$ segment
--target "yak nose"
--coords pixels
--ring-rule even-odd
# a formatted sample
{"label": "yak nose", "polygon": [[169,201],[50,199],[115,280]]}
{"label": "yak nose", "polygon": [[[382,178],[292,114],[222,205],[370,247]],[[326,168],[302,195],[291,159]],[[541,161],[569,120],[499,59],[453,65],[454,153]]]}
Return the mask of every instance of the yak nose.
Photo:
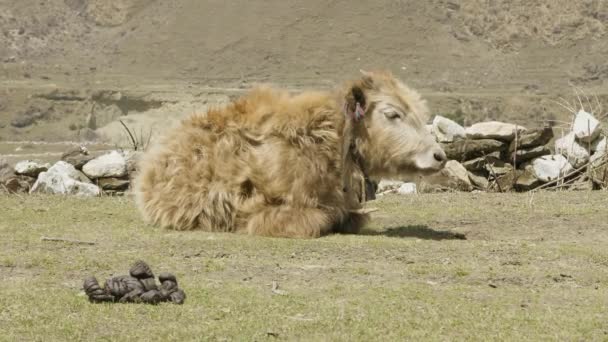
{"label": "yak nose", "polygon": [[447,157],[444,151],[442,150],[436,150],[433,155],[435,160],[440,163],[445,164],[447,161]]}

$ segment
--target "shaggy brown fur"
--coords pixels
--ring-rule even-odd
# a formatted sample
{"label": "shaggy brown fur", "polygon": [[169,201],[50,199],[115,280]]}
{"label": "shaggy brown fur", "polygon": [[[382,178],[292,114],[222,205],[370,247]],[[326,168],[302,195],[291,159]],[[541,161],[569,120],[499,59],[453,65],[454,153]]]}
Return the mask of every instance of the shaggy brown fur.
{"label": "shaggy brown fur", "polygon": [[[136,201],[146,221],[165,227],[180,230],[202,229],[208,231],[235,232],[268,236],[310,238],[333,232],[357,233],[368,217],[360,212],[361,176],[364,172],[371,177],[410,175],[431,170],[416,168],[412,160],[423,150],[432,148],[426,137],[392,137],[404,132],[381,126],[392,125],[390,115],[401,115],[402,125],[418,134],[425,134],[426,106],[417,93],[402,85],[390,73],[365,73],[362,78],[335,92],[304,92],[293,96],[286,91],[261,86],[224,108],[211,110],[205,115],[195,115],[187,119],[144,156],[135,184]],[[366,113],[360,121],[352,119],[358,104]],[[388,117],[377,111],[388,104],[394,109]]]}

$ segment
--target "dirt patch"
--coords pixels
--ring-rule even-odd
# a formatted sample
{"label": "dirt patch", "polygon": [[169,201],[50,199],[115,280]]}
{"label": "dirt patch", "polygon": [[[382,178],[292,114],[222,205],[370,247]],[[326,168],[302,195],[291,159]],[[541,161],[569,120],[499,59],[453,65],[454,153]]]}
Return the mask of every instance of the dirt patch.
{"label": "dirt patch", "polygon": [[522,47],[530,40],[539,41],[553,46],[562,43],[570,43],[586,39],[599,40],[607,34],[608,12],[608,3],[600,0],[574,2],[565,0],[548,0],[536,1],[533,5],[526,0],[506,1],[471,0],[458,3],[454,2],[447,2],[448,16],[454,19],[456,26],[454,33],[456,37],[477,37],[497,48],[503,50],[516,50]]}
{"label": "dirt patch", "polygon": [[[608,47],[606,38],[607,2],[599,0],[578,2],[545,0],[533,3],[524,1],[436,0],[419,3],[408,1],[382,1],[354,5],[344,0],[330,2],[315,0],[305,3],[275,0],[258,3],[239,1],[223,4],[186,0],[177,3],[135,0],[52,0],[48,1],[24,0],[0,8],[0,46],[0,59],[4,62],[0,71],[2,97],[7,98],[4,109],[0,108],[0,138],[13,140],[20,136],[24,140],[61,140],[95,137],[88,120],[92,103],[84,100],[82,108],[77,104],[84,93],[100,95],[101,106],[97,106],[97,128],[102,128],[124,115],[152,113],[176,103],[177,94],[185,94],[178,101],[185,110],[180,116],[191,114],[186,101],[193,101],[192,108],[199,108],[197,94],[209,91],[210,86],[226,97],[262,81],[297,89],[312,87],[324,89],[356,76],[359,69],[387,68],[428,97],[433,114],[445,115],[466,123],[488,120],[501,120],[534,127],[545,121],[568,121],[570,113],[554,103],[562,97],[571,101],[576,98],[575,85],[608,107],[605,52]],[[26,111],[37,94],[46,94],[46,99],[55,102],[73,102],[72,108],[57,108],[57,121],[40,121],[36,129],[14,130],[10,123],[14,115]],[[112,100],[119,92],[125,99]],[[147,94],[162,94],[151,99]]]}

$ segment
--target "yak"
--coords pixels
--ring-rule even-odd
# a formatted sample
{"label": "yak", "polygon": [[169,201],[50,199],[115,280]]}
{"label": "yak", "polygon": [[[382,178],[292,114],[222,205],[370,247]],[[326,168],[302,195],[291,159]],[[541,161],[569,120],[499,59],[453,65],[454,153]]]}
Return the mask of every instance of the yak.
{"label": "yak", "polygon": [[372,180],[389,179],[413,180],[419,176],[430,175],[442,169],[447,161],[445,153],[425,127],[429,112],[426,102],[419,94],[387,71],[361,71],[361,76],[330,91],[304,91],[295,93],[265,85],[256,86],[244,95],[228,104],[186,118],[143,154],[134,183],[134,194],[137,205],[145,221],[158,226],[178,230],[202,230],[212,232],[231,232],[274,237],[313,238],[332,233],[358,233],[369,219],[361,200],[361,178],[365,177]]}

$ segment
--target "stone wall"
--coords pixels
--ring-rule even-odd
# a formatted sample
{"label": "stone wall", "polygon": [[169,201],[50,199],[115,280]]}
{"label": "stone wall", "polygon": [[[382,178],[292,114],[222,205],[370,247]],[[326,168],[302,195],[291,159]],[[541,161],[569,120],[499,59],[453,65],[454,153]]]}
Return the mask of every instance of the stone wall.
{"label": "stone wall", "polygon": [[476,190],[501,192],[516,191],[527,191],[544,188],[585,189],[606,189],[608,185],[608,168],[607,135],[600,122],[591,114],[582,110],[575,114],[572,123],[567,132],[556,136],[554,128],[547,126],[531,129],[512,124],[494,121],[478,123],[466,128],[449,119],[439,116],[435,117],[432,124],[427,127],[444,149],[449,160],[444,171],[432,176],[423,178],[412,184],[390,181],[381,181],[378,187],[378,194],[394,193],[408,193],[449,190],[471,191]]}
{"label": "stone wall", "polygon": [[[608,189],[608,159],[607,136],[599,121],[590,114],[582,110],[575,115],[568,132],[555,137],[554,129],[548,126],[532,129],[512,124],[494,121],[478,123],[466,128],[447,118],[436,116],[432,124],[427,127],[444,149],[449,160],[444,170],[435,175],[423,178],[415,183],[382,181],[377,187],[379,195],[394,192],[403,194],[421,192],[453,190],[464,191],[478,190],[499,192],[518,191],[527,191],[544,188],[585,189]],[[36,193],[69,194],[88,196],[109,195],[121,195],[129,189],[131,177],[136,169],[137,160],[141,152],[118,150],[93,158],[83,146],[66,152],[53,166],[27,160],[17,163],[14,168],[0,160],[0,191],[12,193]]]}

